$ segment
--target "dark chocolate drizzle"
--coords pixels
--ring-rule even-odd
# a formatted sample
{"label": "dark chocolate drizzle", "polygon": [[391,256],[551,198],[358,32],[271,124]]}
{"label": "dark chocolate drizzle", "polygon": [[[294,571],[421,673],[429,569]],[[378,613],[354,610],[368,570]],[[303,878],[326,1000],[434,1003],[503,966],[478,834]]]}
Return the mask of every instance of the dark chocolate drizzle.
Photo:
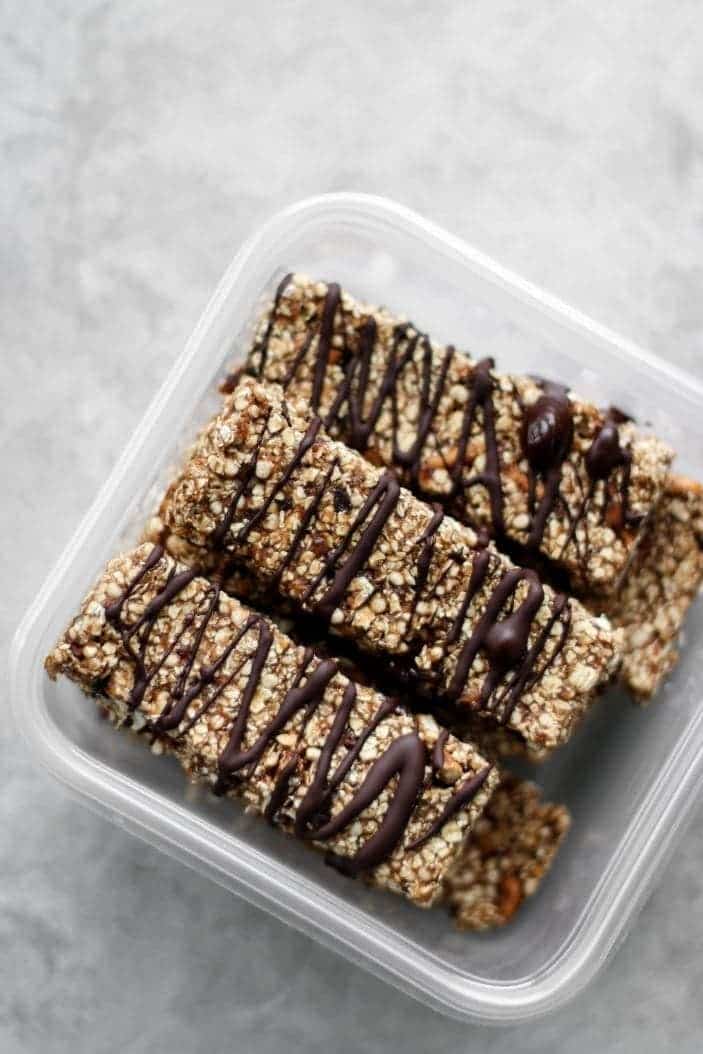
{"label": "dark chocolate drizzle", "polygon": [[[465,496],[475,486],[484,486],[490,500],[492,537],[507,548],[501,457],[495,426],[493,359],[480,359],[463,383],[467,390],[456,449],[446,454],[438,450],[451,484],[445,494],[427,489],[422,480],[423,463],[456,351],[451,346],[445,349],[438,369],[433,369],[434,354],[429,338],[407,323],[396,324],[392,344],[378,384],[371,391],[371,369],[378,338],[376,321],[370,316],[361,324],[354,349],[343,333],[341,355],[333,357],[344,375],[323,418],[324,427],[364,454],[375,449],[375,431],[384,408],[390,403],[392,426],[392,448],[386,457],[403,482],[423,498],[437,502],[465,521],[471,518]],[[559,491],[564,466],[572,447],[573,427],[571,406],[565,386],[539,379],[544,394],[524,410],[523,450],[528,464],[528,511],[530,519],[526,538],[519,543],[528,563],[541,547],[548,521],[557,508],[562,509],[570,529],[558,560],[573,541],[585,574],[588,557],[588,541],[580,542],[576,531],[595,497],[597,482],[607,483],[619,471],[620,511],[609,509],[607,522],[617,531],[640,521],[629,512],[630,454],[620,449],[616,428],[627,416],[613,410],[585,456],[588,477],[580,507],[573,513]],[[293,359],[282,383],[285,389],[293,383],[303,362],[313,355],[313,382],[310,400],[314,413],[319,412],[331,357],[335,318],[341,304],[340,286],[330,282],[320,310],[311,321],[307,337]],[[408,369],[412,369],[419,402],[412,442],[401,448],[399,430],[407,431],[409,422],[401,420],[397,398]],[[269,347],[280,303],[291,275],[287,275],[277,290],[268,324],[252,355],[252,373],[265,379]],[[483,432],[484,470],[471,474],[471,460],[466,460],[471,438],[477,427]]]}
{"label": "dark chocolate drizzle", "polygon": [[[198,574],[197,569],[170,573],[164,585],[132,625],[123,618],[125,605],[164,556],[163,547],[156,545],[118,599],[104,607],[106,619],[120,637],[125,655],[133,666],[134,676],[126,707],[133,713],[171,654],[176,653],[183,665],[158,716],[148,721],[143,730],[174,743],[204,716],[247,663],[250,667],[226,744],[219,756],[215,793],[224,794],[239,779],[251,779],[267,748],[298,713],[303,714],[303,729],[321,704],[331,680],[341,672],[337,660],[318,660],[310,647],[302,650],[298,671],[276,714],[249,747],[243,747],[253,701],[273,643],[273,629],[264,617],[252,612],[223,648],[214,662],[194,670],[199,650],[220,598],[221,578],[216,574],[197,610],[185,616],[175,636],[160,655],[153,655],[154,630],[163,611]],[[397,737],[374,761],[361,784],[341,809],[334,813],[332,807],[337,792],[370,736],[398,707],[398,699],[383,697],[374,715],[361,731],[353,734],[349,722],[357,696],[356,684],[348,682],[328,735],[322,745],[313,778],[294,815],[293,828],[298,837],[324,843],[344,831],[395,781],[387,810],[374,834],[349,859],[330,853],[330,862],[351,876],[372,870],[389,857],[402,840],[425,783],[426,747],[416,731]],[[405,850],[417,848],[429,839],[481,789],[492,766],[486,767],[452,792],[439,818]],[[289,797],[290,781],[300,763],[300,755],[295,749],[277,777],[265,814],[272,824]],[[248,636],[254,643],[231,669],[226,662]],[[339,763],[333,769],[333,757],[340,747],[346,748]],[[193,714],[188,709],[199,701]]]}
{"label": "dark chocolate drizzle", "polygon": [[449,735],[448,729],[442,728],[435,743],[431,756],[431,761],[433,769],[437,771],[443,768],[444,764],[444,748],[448,739]]}
{"label": "dark chocolate drizzle", "polygon": [[642,523],[642,516],[631,511],[629,501],[632,454],[630,447],[623,447],[620,440],[619,428],[625,415],[618,408],[610,407],[604,421],[595,435],[585,456],[585,461],[589,484],[581,509],[574,521],[564,549],[575,533],[576,525],[595,495],[599,484],[604,488],[604,504],[607,522],[614,530],[619,532],[626,528],[636,528]]}
{"label": "dark chocolate drizzle", "polygon": [[413,850],[419,848],[440,831],[444,824],[461,809],[465,807],[475,796],[484,784],[490,771],[490,767],[486,767],[478,773],[464,780],[446,804],[442,812],[430,826],[425,833],[409,844],[408,848]]}
{"label": "dark chocolate drizzle", "polygon": [[[570,452],[573,436],[572,412],[567,390],[564,386],[549,382],[543,382],[543,393],[534,404],[527,407],[524,417],[524,449],[529,468],[528,483],[528,501],[531,523],[526,545],[529,550],[538,550],[541,544],[548,519],[557,504],[563,464]],[[538,502],[536,494],[536,484],[539,479],[542,483],[542,494]]]}
{"label": "dark chocolate drizzle", "polygon": [[[472,377],[473,385],[465,405],[456,459],[450,471],[452,490],[449,497],[450,503],[458,495],[477,485],[482,485],[488,490],[492,516],[492,528],[496,538],[502,538],[505,532],[503,513],[503,494],[500,470],[500,458],[495,427],[495,413],[492,395],[494,386],[492,371],[495,365],[493,358],[484,358],[476,364]],[[463,478],[467,450],[478,408],[482,410],[481,417],[484,436],[485,460],[485,470],[467,479]]]}
{"label": "dark chocolate drizzle", "polygon": [[611,420],[617,424],[634,423],[635,419],[634,417],[615,405],[608,406],[608,408],[606,416]]}
{"label": "dark chocolate drizzle", "polygon": [[[570,608],[563,594],[556,594],[549,620],[532,647],[528,648],[530,634],[534,619],[543,601],[544,593],[537,575],[528,569],[511,568],[505,572],[484,603],[482,614],[459,652],[453,676],[445,693],[447,700],[454,702],[460,698],[470,670],[479,652],[483,651],[489,667],[480,691],[477,707],[495,712],[503,724],[508,722],[523,691],[537,681],[546,668],[536,672],[536,661],[544,649],[550,630],[557,620],[561,621],[562,633],[547,663],[551,663],[564,645],[568,631]],[[450,647],[458,641],[470,603],[482,587],[490,568],[491,553],[485,549],[475,557],[466,596],[445,642]],[[515,607],[515,594],[521,582],[526,582],[527,590],[524,599]],[[501,619],[500,615],[509,602],[513,604],[511,612]]]}
{"label": "dark chocolate drizzle", "polygon": [[[331,578],[331,582],[323,596],[312,604],[313,610],[323,618],[331,618],[333,612],[340,604],[349,585],[366,564],[385,525],[396,506],[400,495],[400,486],[395,476],[389,472],[384,472],[369,495],[338,546],[324,557],[322,569],[310,584],[303,597],[303,603],[310,602],[322,581]],[[361,531],[357,541],[352,545],[354,536]],[[346,558],[340,564],[340,558],[346,554]]]}
{"label": "dark chocolate drizzle", "polygon": [[629,462],[628,453],[621,448],[617,426],[612,420],[607,418],[594,438],[591,445],[586,454],[586,465],[588,473],[592,481],[597,482],[606,480],[614,470],[625,466]]}
{"label": "dark chocolate drizzle", "polygon": [[408,629],[412,632],[417,606],[421,597],[425,591],[434,553],[436,536],[444,517],[444,512],[440,505],[434,505],[433,514],[418,542],[418,550],[415,585]]}
{"label": "dark chocolate drizzle", "polygon": [[264,372],[267,362],[268,349],[271,336],[280,304],[286,289],[293,277],[292,273],[287,273],[281,280],[276,290],[272,307],[263,336],[256,346],[260,354],[259,369]]}

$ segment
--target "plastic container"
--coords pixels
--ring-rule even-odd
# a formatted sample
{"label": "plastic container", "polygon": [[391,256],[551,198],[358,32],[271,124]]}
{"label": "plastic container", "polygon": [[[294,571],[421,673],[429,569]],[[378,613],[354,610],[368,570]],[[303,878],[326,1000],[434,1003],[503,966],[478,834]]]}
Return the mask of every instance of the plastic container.
{"label": "plastic container", "polygon": [[215,383],[226,365],[246,348],[255,315],[285,269],[339,280],[359,296],[406,312],[439,339],[449,339],[479,355],[494,355],[500,366],[558,377],[601,403],[613,402],[647,422],[681,452],[680,466],[703,479],[703,386],[552,299],[409,211],[384,200],[355,195],[333,195],[307,200],[279,214],[237,254],[185,349],[97,499],[18,630],[12,651],[13,699],[18,722],[40,762],[94,807],[125,827],[431,1005],[459,1017],[498,1023],[526,1020],[563,1004],[590,980],[627,931],[689,815],[703,776],[703,715],[699,687],[703,611],[697,605],[689,619],[682,661],[655,704],[643,712],[612,691],[597,707],[574,741],[538,773],[548,795],[568,803],[574,814],[574,827],[547,882],[509,927],[485,936],[459,934],[442,911],[425,912],[337,875],[314,854],[233,807],[187,789],[176,763],[157,758],[98,718],[96,708],[66,681],[53,685],[43,673],[42,660],[105,561],[121,546],[131,544],[185,445],[216,405]]}

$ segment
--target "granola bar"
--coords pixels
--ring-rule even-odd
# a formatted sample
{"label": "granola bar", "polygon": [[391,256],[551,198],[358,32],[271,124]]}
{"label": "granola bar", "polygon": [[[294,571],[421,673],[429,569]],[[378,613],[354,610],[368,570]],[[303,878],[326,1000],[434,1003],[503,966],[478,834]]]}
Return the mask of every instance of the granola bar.
{"label": "granola bar", "polygon": [[[264,606],[277,625],[300,642],[313,646],[316,653],[337,658],[350,679],[393,692],[393,674],[379,658],[370,665],[367,657],[340,648],[339,642],[328,636],[324,627],[315,622],[301,625],[285,598],[274,597],[244,567],[230,566],[223,580],[223,588],[234,596]],[[475,743],[484,755],[492,760],[501,761],[512,758],[522,758],[533,764],[540,764],[550,756],[550,750],[529,745],[521,735],[488,716],[450,706],[441,706],[436,699],[432,709],[439,722],[459,738]],[[200,566],[212,573],[217,557],[214,551],[205,552],[170,530],[159,513],[147,520],[141,540],[161,545],[177,560],[190,566]],[[170,503],[170,492],[162,501],[160,511],[165,513]]]}
{"label": "granola bar", "polygon": [[598,410],[561,386],[527,377],[496,373],[491,359],[475,361],[451,347],[437,344],[411,324],[385,310],[357,302],[335,283],[313,282],[299,275],[287,275],[280,284],[271,307],[262,319],[245,368],[258,379],[282,385],[289,397],[318,413],[329,433],[360,451],[375,464],[393,468],[407,487],[426,500],[439,501],[456,518],[488,530],[501,548],[518,547],[529,559],[539,555],[567,574],[572,590],[614,591],[622,579],[663,486],[673,454],[661,441],[641,433],[622,415]]}
{"label": "granola bar", "polygon": [[526,898],[534,894],[552,864],[558,849],[570,826],[570,815],[566,806],[542,802],[539,789],[532,783],[507,775],[477,822],[473,832],[445,880],[446,900],[459,928],[467,930],[483,930],[503,925],[510,921]]}
{"label": "granola bar", "polygon": [[534,571],[518,568],[479,538],[476,532],[423,503],[399,486],[392,472],[378,470],[356,452],[324,435],[317,417],[305,421],[291,410],[278,387],[266,387],[244,377],[219,414],[201,433],[184,468],[169,491],[162,513],[166,526],[197,551],[226,554],[257,581],[301,611],[320,617],[332,631],[383,657],[396,674],[426,694],[490,715],[520,734],[533,749],[550,749],[565,741],[597,690],[613,674],[618,662],[617,641],[606,620],[591,616],[581,604],[542,585]]}
{"label": "granola bar", "polygon": [[624,630],[623,662],[620,674],[623,682],[639,701],[647,702],[678,659],[677,642],[687,613],[703,582],[703,485],[672,474],[620,593],[604,606],[611,622]]}
{"label": "granola bar", "polygon": [[[299,643],[312,646],[317,654],[338,659],[343,672],[352,680],[392,693],[395,689],[393,673],[378,658],[369,663],[369,656],[340,646],[340,638],[331,638],[318,623],[301,624],[284,600],[271,598],[244,569],[232,568],[223,581],[223,588],[236,597],[243,597],[252,602],[266,605],[267,613],[280,628]],[[442,706],[436,698],[433,702],[433,714],[441,725],[449,729],[457,738],[474,743],[485,757],[497,763],[510,759],[520,758],[532,764],[540,764],[550,757],[550,750],[529,745],[520,734],[487,716],[449,706]],[[203,553],[169,530],[159,515],[150,518],[143,533],[143,540],[156,544],[163,544],[166,550],[179,561],[192,565],[202,562]],[[207,554],[211,565],[214,558],[213,554]]]}
{"label": "granola bar", "polygon": [[418,905],[428,906],[441,896],[443,877],[501,777],[474,747],[443,732],[432,717],[412,715],[401,703],[347,680],[334,660],[322,660],[292,642],[269,621],[222,591],[217,577],[210,581],[175,561],[159,546],[144,545],[111,561],[45,664],[51,678],[63,673],[105,703],[117,722],[152,736],[159,749],[174,753],[192,780],[209,784],[216,792],[242,798],[248,809],[327,852],[329,861],[349,875],[363,874],[374,885],[403,894]]}

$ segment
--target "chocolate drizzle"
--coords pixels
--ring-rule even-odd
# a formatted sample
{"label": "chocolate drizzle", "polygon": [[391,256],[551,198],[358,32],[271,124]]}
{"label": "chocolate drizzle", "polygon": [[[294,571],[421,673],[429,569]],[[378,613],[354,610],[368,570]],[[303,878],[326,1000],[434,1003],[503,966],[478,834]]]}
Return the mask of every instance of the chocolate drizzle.
{"label": "chocolate drizzle", "polygon": [[[396,506],[400,495],[400,485],[392,473],[384,472],[372,490],[338,546],[324,557],[322,569],[309,585],[303,597],[303,603],[311,603],[313,610],[323,618],[330,618],[334,610],[339,606],[350,583],[366,564],[385,525]],[[331,581],[324,595],[316,601],[312,599],[320,584],[331,577]],[[361,530],[360,537],[352,544],[353,538]],[[346,558],[340,564],[340,558],[346,554]]]}
{"label": "chocolate drizzle", "polygon": [[277,315],[280,304],[286,289],[293,277],[292,273],[286,273],[280,282],[276,290],[272,307],[271,312],[268,318],[265,331],[260,341],[257,342],[256,349],[260,355],[259,369],[263,375],[266,366],[270,339]]}
{"label": "chocolate drizzle", "polygon": [[[551,663],[564,645],[568,631],[570,611],[566,598],[561,594],[555,595],[550,617],[532,647],[528,647],[530,634],[535,617],[543,602],[544,594],[537,575],[527,569],[511,568],[505,572],[484,603],[482,614],[459,652],[453,675],[445,694],[449,701],[455,702],[460,698],[470,670],[479,652],[483,652],[488,664],[488,670],[481,687],[477,708],[491,710],[504,725],[508,722],[523,691],[538,680],[547,668],[536,671],[536,660],[544,650],[551,628],[558,619],[563,629],[559,639],[546,664]],[[470,602],[482,587],[489,570],[491,555],[486,549],[475,557],[467,593],[446,641],[448,647],[458,642]],[[515,594],[521,582],[526,582],[527,590],[524,599],[515,607]],[[510,601],[513,609],[501,619],[500,614]]]}
{"label": "chocolate drizzle", "polygon": [[589,476],[595,482],[602,481],[608,478],[615,469],[626,466],[629,462],[628,453],[621,448],[617,426],[612,420],[606,419],[593,441],[586,454],[586,465]]}
{"label": "chocolate drizzle", "polygon": [[[465,405],[456,457],[450,472],[452,487],[449,497],[450,502],[464,492],[477,485],[483,485],[488,491],[491,508],[493,533],[495,537],[502,538],[505,532],[503,512],[503,494],[500,470],[500,457],[496,435],[493,396],[494,380],[491,372],[495,366],[493,358],[484,358],[476,364],[472,377],[473,385]],[[477,412],[480,407],[484,439],[485,465],[484,471],[464,480],[463,476],[468,446]]]}
{"label": "chocolate drizzle", "polygon": [[[523,691],[537,683],[563,648],[569,633],[571,609],[566,596],[560,593],[554,595],[550,616],[530,647],[529,642],[535,618],[544,600],[544,592],[537,575],[529,569],[513,568],[506,571],[482,602],[480,616],[462,644],[455,661],[454,671],[447,686],[445,669],[454,648],[462,639],[466,620],[472,603],[483,589],[490,575],[494,552],[486,548],[475,553],[467,587],[459,607],[442,643],[444,655],[433,676],[421,674],[411,666],[425,643],[421,633],[413,634],[415,615],[420,598],[430,601],[436,596],[449,571],[449,564],[438,574],[432,587],[428,589],[429,572],[433,561],[436,535],[443,518],[442,509],[437,509],[419,541],[416,581],[409,627],[411,641],[408,659],[393,661],[394,672],[402,679],[420,682],[421,687],[454,704],[462,697],[473,665],[480,652],[484,655],[489,667],[474,707],[490,711],[503,725],[508,723]],[[544,655],[551,631],[557,622],[560,626],[560,633],[548,657]],[[516,605],[515,595],[522,581],[528,586],[523,600]],[[449,557],[462,565],[466,554],[458,552]]]}
{"label": "chocolate drizzle", "polygon": [[434,553],[436,536],[444,517],[444,512],[440,506],[434,505],[433,514],[418,542],[418,553],[416,569],[415,585],[409,622],[409,631],[412,632],[417,606],[425,590]]}
{"label": "chocolate drizzle", "polygon": [[[547,525],[555,510],[561,509],[568,525],[567,539],[557,559],[561,559],[572,542],[586,574],[589,547],[577,535],[578,524],[586,517],[595,495],[595,486],[584,485],[584,498],[576,510],[570,509],[560,490],[564,466],[572,449],[574,431],[572,409],[565,386],[541,380],[542,395],[524,410],[523,450],[528,466],[528,525],[526,539],[516,539],[505,521],[501,454],[495,425],[493,359],[479,360],[463,380],[449,374],[456,352],[449,346],[438,357],[428,337],[407,323],[396,324],[390,348],[380,362],[377,323],[370,315],[358,326],[355,346],[342,326],[335,331],[335,318],[343,310],[340,286],[330,282],[319,310],[310,321],[306,339],[295,355],[282,382],[285,389],[294,383],[303,362],[311,362],[313,378],[310,400],[314,413],[321,413],[324,427],[362,453],[379,452],[375,434],[384,410],[390,405],[391,448],[380,455],[400,474],[402,481],[423,498],[442,502],[444,507],[465,520],[471,515],[465,498],[473,487],[484,486],[489,497],[492,537],[507,548],[518,542],[529,564],[542,546]],[[620,509],[606,508],[607,523],[617,531],[640,521],[628,511],[631,455],[620,447],[616,429],[625,416],[612,413],[586,453],[586,470],[592,483],[608,480],[620,470]],[[456,447],[443,451],[433,430],[449,386],[466,386]],[[280,284],[266,330],[254,350],[255,375],[265,378],[269,347],[282,297],[291,275]],[[399,413],[399,393],[412,369],[412,386],[418,394],[418,406],[411,422]],[[426,483],[427,459],[438,456],[449,480],[449,487],[440,493]],[[482,434],[485,463],[481,471],[472,474],[472,440],[478,430]],[[323,398],[331,362],[342,369],[341,381],[336,377],[331,402]],[[411,432],[411,441],[402,446],[400,437]]]}
{"label": "chocolate drizzle", "polygon": [[435,743],[431,756],[431,761],[433,769],[437,771],[441,770],[444,765],[444,748],[449,736],[449,731],[444,727],[440,732]]}
{"label": "chocolate drizzle", "polygon": [[[569,454],[573,438],[573,423],[568,391],[564,386],[544,381],[542,395],[526,409],[524,419],[524,448],[529,467],[528,486],[528,504],[531,523],[526,545],[529,550],[539,550],[547,522],[558,501],[563,464]],[[536,494],[536,484],[539,479],[542,483],[542,494],[538,502]]]}
{"label": "chocolate drizzle", "polygon": [[[181,626],[161,654],[155,654],[160,614],[199,574],[195,569],[176,573],[172,567],[166,581],[135,622],[129,625],[124,618],[125,605],[163,558],[164,548],[156,545],[117,601],[104,606],[106,619],[120,637],[125,655],[134,668],[133,682],[126,706],[134,712],[143,701],[146,692],[173,653],[181,660],[182,668],[171,687],[159,683],[159,693],[167,697],[160,714],[146,723],[145,730],[172,743],[189,731],[207,712],[246,666],[248,671],[224,749],[219,753],[216,793],[223,794],[239,779],[252,779],[264,753],[297,714],[303,713],[299,745],[280,769],[265,813],[273,824],[280,810],[290,799],[290,782],[302,764],[302,731],[322,702],[331,680],[341,672],[337,660],[319,660],[310,648],[303,649],[296,675],[276,714],[248,747],[244,746],[253,701],[273,643],[274,630],[262,616],[252,613],[232,635],[213,663],[195,668],[198,654],[212,616],[218,609],[221,587],[217,574],[194,611],[183,618]],[[360,786],[337,812],[333,811],[334,798],[370,736],[398,708],[398,700],[383,697],[374,715],[358,733],[351,732],[350,721],[357,697],[357,685],[348,681],[330,729],[322,745],[313,778],[294,814],[293,829],[298,837],[325,843],[344,831],[393,784],[389,805],[374,834],[349,859],[330,853],[330,862],[349,875],[371,870],[387,859],[401,842],[425,783],[426,747],[416,731],[397,737],[373,762]],[[489,765],[452,792],[439,818],[406,851],[417,848],[441,830],[445,821],[465,807],[486,781]],[[332,761],[339,748],[346,748],[335,768]]]}
{"label": "chocolate drizzle", "polygon": [[585,462],[589,483],[581,508],[573,520],[564,550],[575,535],[576,527],[595,496],[599,483],[604,487],[605,520],[612,529],[619,532],[628,527],[638,527],[643,518],[629,509],[629,501],[632,453],[629,447],[623,448],[620,441],[619,427],[624,421],[624,414],[615,407],[609,409],[603,423],[595,435],[585,455]]}
{"label": "chocolate drizzle", "polygon": [[442,812],[423,835],[411,842],[408,848],[412,850],[419,848],[438,832],[448,820],[473,799],[485,782],[490,772],[490,767],[486,767],[478,773],[466,779],[454,793],[445,806]]}

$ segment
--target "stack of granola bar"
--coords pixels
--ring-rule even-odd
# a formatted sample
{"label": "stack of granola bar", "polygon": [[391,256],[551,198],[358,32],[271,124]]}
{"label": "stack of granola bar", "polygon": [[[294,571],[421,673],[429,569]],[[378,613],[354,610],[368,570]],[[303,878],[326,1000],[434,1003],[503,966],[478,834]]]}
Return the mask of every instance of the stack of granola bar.
{"label": "stack of granola bar", "polygon": [[113,718],[179,759],[187,774],[324,852],[333,866],[425,906],[444,901],[462,928],[481,929],[505,923],[540,883],[570,823],[565,807],[541,802],[537,787],[503,771],[501,758],[517,751],[539,760],[567,742],[590,705],[617,673],[639,700],[648,699],[675,661],[678,633],[703,576],[703,487],[671,474],[672,451],[616,409],[601,411],[553,381],[497,373],[494,364],[437,344],[406,320],[356,301],[337,286],[286,274],[260,323],[244,367],[227,379],[222,409],[200,434],[145,532],[147,543],[111,561],[45,664],[51,676],[64,673],[104,704]]}

